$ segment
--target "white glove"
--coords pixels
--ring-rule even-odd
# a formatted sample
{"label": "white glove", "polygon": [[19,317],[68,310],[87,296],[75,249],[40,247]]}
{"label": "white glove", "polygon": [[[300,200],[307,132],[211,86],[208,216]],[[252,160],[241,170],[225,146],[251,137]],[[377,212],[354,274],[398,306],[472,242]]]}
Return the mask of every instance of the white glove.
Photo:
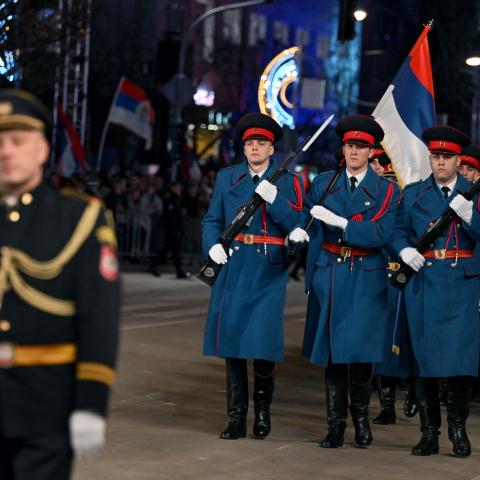
{"label": "white glove", "polygon": [[219,242],[211,247],[208,254],[209,256],[215,263],[220,264],[224,264],[227,262],[228,258],[226,253],[223,247]]}
{"label": "white glove", "polygon": [[96,413],[81,410],[75,411],[70,415],[69,423],[70,435],[70,442],[76,457],[80,460],[86,460],[90,459],[98,453],[105,443],[105,431],[106,423],[104,418]]}
{"label": "white glove", "polygon": [[263,179],[256,188],[255,192],[263,198],[267,202],[271,204],[273,203],[276,197],[277,193],[277,187],[268,181]]}
{"label": "white glove", "polygon": [[289,234],[288,239],[292,242],[297,243],[301,243],[307,241],[307,243],[310,239],[309,236],[306,231],[299,227],[297,227]]}
{"label": "white glove", "polygon": [[349,221],[345,218],[337,215],[322,206],[314,206],[310,211],[310,213],[314,218],[319,220],[330,226],[336,227],[345,230]]}
{"label": "white glove", "polygon": [[458,193],[449,204],[449,207],[454,210],[461,219],[468,224],[471,224],[473,213],[473,202],[466,200],[464,196]]}
{"label": "white glove", "polygon": [[425,262],[424,256],[419,253],[418,250],[412,247],[406,247],[401,250],[399,254],[400,258],[409,266],[417,273],[423,266]]}

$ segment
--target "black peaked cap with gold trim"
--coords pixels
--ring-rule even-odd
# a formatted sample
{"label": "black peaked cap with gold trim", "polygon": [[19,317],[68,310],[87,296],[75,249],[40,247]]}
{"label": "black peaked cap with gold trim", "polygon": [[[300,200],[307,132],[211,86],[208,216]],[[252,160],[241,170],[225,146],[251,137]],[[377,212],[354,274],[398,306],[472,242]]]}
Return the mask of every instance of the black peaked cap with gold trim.
{"label": "black peaked cap with gold trim", "polygon": [[38,98],[26,91],[14,89],[0,89],[0,130],[23,129],[42,131],[48,135],[51,128],[52,121],[50,112],[47,108]]}
{"label": "black peaked cap with gold trim", "polygon": [[278,142],[282,136],[282,129],[278,123],[268,115],[261,113],[248,113],[239,120],[236,126],[236,132],[239,138],[244,142],[249,139],[259,139],[268,140],[274,143]]}

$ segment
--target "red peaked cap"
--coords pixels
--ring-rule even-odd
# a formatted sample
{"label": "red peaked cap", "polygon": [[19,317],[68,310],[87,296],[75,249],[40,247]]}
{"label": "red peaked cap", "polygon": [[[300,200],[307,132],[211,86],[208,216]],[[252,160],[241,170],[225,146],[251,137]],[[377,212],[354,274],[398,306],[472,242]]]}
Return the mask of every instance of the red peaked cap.
{"label": "red peaked cap", "polygon": [[248,139],[259,139],[268,140],[274,143],[278,142],[282,136],[282,130],[279,124],[268,115],[260,113],[248,113],[239,120],[236,126],[236,133],[244,142]]}
{"label": "red peaked cap", "polygon": [[471,145],[466,147],[461,151],[460,156],[461,164],[469,165],[478,170],[480,170],[480,145]]}
{"label": "red peaked cap", "polygon": [[429,151],[433,153],[443,153],[452,155],[461,153],[462,148],[468,146],[471,142],[469,137],[461,131],[449,126],[445,125],[443,126],[436,126],[426,129],[422,134],[422,138],[427,144]]}
{"label": "red peaked cap", "polygon": [[342,140],[343,143],[353,143],[371,146],[382,141],[384,136],[384,132],[381,126],[376,122],[372,116],[356,114],[346,117],[339,121],[335,130],[337,134]]}

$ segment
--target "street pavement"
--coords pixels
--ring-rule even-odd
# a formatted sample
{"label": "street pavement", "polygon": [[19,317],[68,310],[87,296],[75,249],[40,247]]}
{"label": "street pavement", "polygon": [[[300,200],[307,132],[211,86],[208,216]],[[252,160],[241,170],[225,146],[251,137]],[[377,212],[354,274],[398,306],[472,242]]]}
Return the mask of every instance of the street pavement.
{"label": "street pavement", "polygon": [[[366,480],[400,479],[419,480],[480,480],[480,404],[473,403],[468,427],[474,452],[467,460],[451,456],[451,445],[447,437],[445,411],[440,442],[440,454],[429,457],[413,457],[408,451],[419,440],[418,417],[409,420],[402,414],[404,393],[400,391],[397,400],[397,425],[373,426],[374,444],[366,450],[353,447],[353,428],[349,419],[344,447],[339,449],[322,449],[317,445],[326,433],[323,369],[310,365],[301,355],[306,299],[300,282],[289,282],[285,318],[286,351],[285,362],[277,367],[276,387],[272,409],[272,434],[265,440],[257,440],[251,437],[253,404],[249,412],[247,439],[233,441],[219,440],[218,435],[226,425],[225,402],[225,368],[221,359],[202,357],[202,338],[210,291],[209,287],[194,279],[178,280],[168,274],[158,278],[142,273],[128,273],[123,276],[124,298],[118,376],[111,402],[106,448],[94,461],[76,464],[74,480],[129,480],[158,479],[181,480],[259,480],[333,479]],[[371,417],[379,412],[378,399],[373,391]]]}

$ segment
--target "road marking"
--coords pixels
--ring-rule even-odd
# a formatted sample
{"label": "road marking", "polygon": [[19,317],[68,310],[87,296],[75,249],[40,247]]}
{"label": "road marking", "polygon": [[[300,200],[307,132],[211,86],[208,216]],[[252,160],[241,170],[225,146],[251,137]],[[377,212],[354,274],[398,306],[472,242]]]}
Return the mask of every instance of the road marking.
{"label": "road marking", "polygon": [[198,320],[193,319],[190,319],[186,320],[180,320],[164,322],[160,322],[147,324],[135,325],[128,325],[121,327],[121,330],[126,331],[141,329],[160,327],[167,326],[184,324],[193,323],[197,321]]}
{"label": "road marking", "polygon": [[181,305],[180,303],[176,302],[161,302],[159,303],[147,303],[128,305],[125,306],[121,308],[122,313],[126,313],[136,311],[145,310],[149,310],[153,308],[169,307]]}
{"label": "road marking", "polygon": [[179,309],[171,310],[160,312],[152,312],[135,314],[136,317],[148,317],[169,318],[173,318],[185,316],[201,314],[204,315],[208,312],[208,308],[204,306],[203,307],[199,307],[184,309]]}

